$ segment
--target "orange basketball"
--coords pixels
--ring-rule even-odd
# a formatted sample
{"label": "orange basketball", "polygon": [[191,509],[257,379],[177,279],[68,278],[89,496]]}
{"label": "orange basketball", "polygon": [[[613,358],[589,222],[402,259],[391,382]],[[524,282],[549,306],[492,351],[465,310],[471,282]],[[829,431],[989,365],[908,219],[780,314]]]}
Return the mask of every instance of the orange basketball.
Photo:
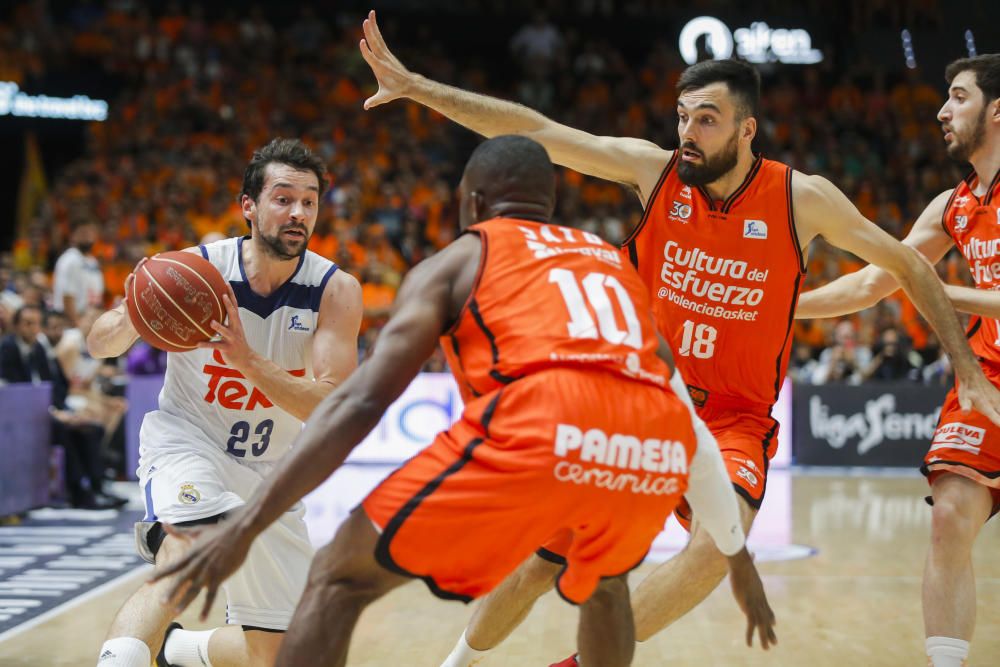
{"label": "orange basketball", "polygon": [[174,251],[155,255],[139,266],[125,298],[130,319],[142,338],[153,347],[169,352],[183,352],[196,349],[199,342],[210,340],[216,334],[210,325],[213,320],[221,322],[225,321],[225,309],[221,296],[228,293],[226,283],[219,271],[208,261],[199,255],[190,252]]}

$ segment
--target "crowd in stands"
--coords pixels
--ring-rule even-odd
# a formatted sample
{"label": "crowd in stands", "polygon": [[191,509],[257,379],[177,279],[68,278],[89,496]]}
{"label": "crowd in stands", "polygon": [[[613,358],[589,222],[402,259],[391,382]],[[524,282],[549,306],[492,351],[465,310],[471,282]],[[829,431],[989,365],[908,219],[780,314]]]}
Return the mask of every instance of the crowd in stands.
{"label": "crowd in stands", "polygon": [[[84,2],[57,21],[44,1],[22,2],[0,29],[0,78],[25,83],[66,61],[83,62],[120,84],[107,121],[89,125],[85,155],[50,178],[51,185],[42,209],[0,261],[0,329],[16,333],[15,315],[22,306],[64,310],[62,295],[52,292],[57,259],[76,246],[73,230],[89,227],[95,237],[87,250],[101,274],[104,290],[85,304],[77,302],[69,324],[88,308],[111,304],[121,297],[123,280],[140,257],[247,230],[236,199],[244,167],[253,150],[275,136],[300,136],[327,160],[332,178],[310,246],[362,280],[365,310],[362,351],[375,339],[406,269],[451,241],[457,233],[456,183],[476,137],[414,103],[395,103],[367,113],[361,107],[374,82],[358,51],[359,17],[352,14],[320,15],[306,3],[278,23],[260,5],[208,19],[202,4],[170,2],[152,9],[145,2]],[[835,181],[867,217],[897,237],[903,237],[924,205],[964,175],[947,157],[935,115],[943,100],[943,84],[929,84],[917,69],[902,73],[864,65],[843,74],[820,65],[766,72],[759,143],[766,155]],[[598,134],[642,137],[666,147],[676,147],[675,83],[684,66],[673,44],[658,40],[640,51],[565,26],[539,12],[510,36],[509,53],[495,55],[503,71],[479,57],[457,58],[431,24],[399,26],[388,15],[383,22],[390,43],[412,69],[442,81],[520,101],[560,121]],[[896,379],[943,383],[951,373],[932,333],[908,300],[899,294],[852,318],[796,323],[792,372],[799,381],[820,383]],[[620,241],[642,216],[638,199],[627,188],[560,169],[557,219]],[[857,259],[820,244],[809,253],[806,290],[863,266]],[[967,281],[963,260],[953,252],[938,267],[944,280]],[[897,3],[856,3],[856,21],[875,21]],[[155,353],[140,348],[132,362],[136,370],[159,368]],[[603,15],[619,3],[594,0],[585,4],[588,15]],[[657,11],[660,4],[636,2],[629,9]],[[428,368],[442,370],[444,361],[437,357]],[[922,19],[933,24],[933,10]]]}

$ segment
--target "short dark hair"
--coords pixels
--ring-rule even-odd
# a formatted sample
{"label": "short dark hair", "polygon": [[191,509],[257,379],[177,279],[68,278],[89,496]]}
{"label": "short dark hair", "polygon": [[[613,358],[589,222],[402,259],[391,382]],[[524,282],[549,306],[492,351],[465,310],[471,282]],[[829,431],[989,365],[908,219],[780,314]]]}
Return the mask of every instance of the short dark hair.
{"label": "short dark hair", "polygon": [[312,171],[317,177],[321,197],[327,187],[327,169],[324,161],[314,153],[301,141],[297,139],[275,138],[265,146],[256,150],[246,168],[242,185],[241,196],[245,195],[257,202],[263,188],[267,165],[274,163],[287,165],[301,171]]}
{"label": "short dark hair", "polygon": [[42,312],[38,306],[32,305],[23,305],[16,310],[12,319],[12,324],[16,326],[21,322],[24,313],[28,311],[33,311],[38,312],[40,316]]}
{"label": "short dark hair", "polygon": [[466,165],[466,173],[473,174],[494,184],[505,183],[516,183],[529,192],[535,191],[554,192],[555,184],[555,169],[545,148],[535,140],[520,135],[500,135],[480,143],[473,152]]}
{"label": "short dark hair", "polygon": [[972,71],[976,77],[976,84],[983,92],[987,102],[1000,98],[1000,54],[984,54],[977,56],[955,60],[946,67],[945,74],[946,82],[950,85],[959,74],[966,71]]}
{"label": "short dark hair", "polygon": [[733,96],[737,98],[737,112],[741,120],[749,116],[758,116],[761,82],[759,71],[752,65],[741,61],[730,60],[708,60],[700,62],[685,69],[676,85],[676,91],[679,95],[689,90],[702,88],[717,82],[725,83]]}

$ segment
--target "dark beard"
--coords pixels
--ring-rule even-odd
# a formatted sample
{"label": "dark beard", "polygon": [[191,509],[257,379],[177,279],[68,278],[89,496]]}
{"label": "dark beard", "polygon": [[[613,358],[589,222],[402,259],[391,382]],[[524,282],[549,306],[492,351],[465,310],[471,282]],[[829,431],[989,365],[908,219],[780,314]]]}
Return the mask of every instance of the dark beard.
{"label": "dark beard", "polygon": [[735,168],[738,162],[738,133],[734,133],[733,137],[720,154],[711,158],[703,155],[703,164],[697,165],[679,159],[677,170],[678,177],[685,185],[699,187],[716,181]]}
{"label": "dark beard", "polygon": [[308,247],[309,237],[305,237],[299,249],[294,249],[281,239],[279,230],[278,235],[272,236],[259,235],[265,252],[272,257],[279,260],[293,260],[303,255],[306,251]]}
{"label": "dark beard", "polygon": [[989,106],[985,105],[982,114],[980,115],[968,141],[960,141],[956,134],[955,140],[946,149],[949,157],[963,163],[969,162],[972,154],[982,146],[985,140],[986,124],[986,117]]}

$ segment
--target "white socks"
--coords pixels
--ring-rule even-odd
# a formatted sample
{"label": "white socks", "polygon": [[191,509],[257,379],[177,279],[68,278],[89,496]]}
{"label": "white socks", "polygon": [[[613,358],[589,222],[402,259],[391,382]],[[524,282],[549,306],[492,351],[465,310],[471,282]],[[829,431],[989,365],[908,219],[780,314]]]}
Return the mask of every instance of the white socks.
{"label": "white socks", "polygon": [[152,660],[149,647],[139,639],[130,637],[119,637],[107,641],[102,645],[97,663],[97,667],[149,667]]}
{"label": "white socks", "polygon": [[164,656],[169,664],[179,667],[213,667],[209,657],[208,647],[211,636],[218,628],[205,631],[190,631],[177,628],[172,631],[167,638],[164,650]]}
{"label": "white socks", "polygon": [[925,644],[930,667],[965,667],[969,649],[969,642],[957,639],[936,636],[927,638]]}
{"label": "white socks", "polygon": [[477,650],[468,645],[466,638],[466,634],[464,631],[453,650],[442,664],[441,667],[472,667],[485,658],[490,650]]}

